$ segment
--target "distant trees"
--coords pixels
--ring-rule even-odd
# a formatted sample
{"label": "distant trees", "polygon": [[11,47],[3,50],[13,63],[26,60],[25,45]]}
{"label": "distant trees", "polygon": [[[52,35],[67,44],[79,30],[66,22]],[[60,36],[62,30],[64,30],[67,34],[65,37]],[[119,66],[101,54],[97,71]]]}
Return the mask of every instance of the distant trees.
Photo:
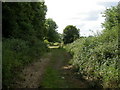
{"label": "distant trees", "polygon": [[55,21],[54,22],[51,18],[47,18],[49,19],[46,19],[45,26],[46,24],[46,39],[50,42],[54,42],[59,41],[60,37],[56,29],[58,28],[58,27]]}
{"label": "distant trees", "polygon": [[64,44],[70,43],[77,39],[78,37],[79,39],[79,28],[78,30],[75,26],[71,25],[70,25],[66,26],[66,27],[63,31],[63,40]]}

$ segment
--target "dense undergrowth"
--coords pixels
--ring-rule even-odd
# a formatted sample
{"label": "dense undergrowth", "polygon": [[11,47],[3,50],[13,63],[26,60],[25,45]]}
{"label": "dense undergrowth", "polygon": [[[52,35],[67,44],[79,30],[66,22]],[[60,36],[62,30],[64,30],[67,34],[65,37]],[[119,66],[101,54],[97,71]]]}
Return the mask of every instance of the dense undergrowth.
{"label": "dense undergrowth", "polygon": [[[46,16],[47,9],[47,5],[46,7],[45,2],[3,2],[2,5],[2,30],[3,28],[2,37],[3,37],[2,42],[3,42],[2,49],[2,62],[3,66],[2,71],[3,80],[2,85],[3,83],[3,88],[7,88],[12,87],[12,84],[14,84],[16,79],[19,79],[19,74],[23,67],[30,63],[31,63],[38,59],[42,56],[44,52],[48,51],[48,47],[46,42],[43,41],[45,40],[52,39],[52,42],[56,42],[54,41],[60,38],[59,35],[56,30],[57,26],[57,25],[51,18],[48,24],[47,21],[50,19],[46,19],[45,14]],[[53,35],[56,36],[54,37],[53,38]],[[57,37],[58,37],[57,39],[55,37]],[[52,27],[49,27],[50,26]]]}
{"label": "dense undergrowth", "polygon": [[66,45],[66,49],[73,55],[73,59],[71,60],[71,64],[75,66],[78,70],[81,73],[89,77],[91,77],[94,79],[98,79],[99,82],[101,82],[101,84],[103,87],[104,88],[116,88],[120,87],[119,80],[119,69],[118,64],[117,64],[119,59],[118,56],[118,32],[119,28],[118,23],[115,23],[120,20],[115,18],[114,16],[118,15],[116,11],[118,9],[115,7],[112,8],[107,10],[106,13],[106,20],[104,24],[105,29],[104,29],[102,33],[94,36],[92,37],[87,37],[81,38],[77,40],[70,44]]}
{"label": "dense undergrowth", "polygon": [[[3,82],[2,80],[3,88],[7,88],[12,87],[11,84],[13,84],[17,77],[18,79],[19,77],[19,73],[22,69],[23,67],[32,62],[38,59],[42,56],[44,52],[48,51],[48,50],[47,46],[51,46],[52,45],[57,46],[58,44],[61,48],[62,46],[63,45],[58,43],[54,44],[49,41],[53,42],[60,41],[62,37],[60,38],[59,35],[56,30],[57,26],[55,22],[52,20],[47,20],[45,16],[47,11],[47,7],[44,2],[19,2],[13,3],[4,2],[2,5],[2,18],[3,26],[2,24],[3,31],[2,36],[3,34],[2,45],[2,62],[3,66],[2,71],[3,76],[2,74]],[[118,48],[118,34],[118,30],[120,30],[120,4],[118,4],[118,6],[113,7],[105,11],[105,16],[106,18],[104,24],[103,22],[103,27],[105,28],[101,34],[93,36],[94,37],[84,37],[77,40],[70,44],[66,45],[66,49],[73,55],[73,59],[71,60],[71,64],[72,64],[77,68],[79,72],[83,74],[93,78],[94,79],[99,79],[103,87],[112,87],[110,88],[120,87],[120,82],[118,79],[119,71],[118,63],[117,65],[118,59]],[[58,40],[55,39],[57,38]]]}
{"label": "dense undergrowth", "polygon": [[104,43],[100,41],[98,37],[88,37],[90,38],[79,39],[77,40],[73,43],[66,46],[66,48],[73,56],[73,60],[72,58],[71,63],[78,69],[79,69],[80,72],[86,75],[91,77],[100,79],[103,83],[102,82],[104,88],[105,87],[117,87],[118,85],[118,69],[116,65],[118,59],[117,40],[116,40],[112,42],[104,42]]}
{"label": "dense undergrowth", "polygon": [[42,56],[44,52],[45,53],[48,49],[47,50],[47,45],[41,41],[38,41],[32,45],[30,45],[30,43],[26,41],[19,39],[4,39],[3,42],[3,85],[4,89],[6,87],[11,87],[11,83],[12,84],[15,82],[14,79],[19,77],[19,73],[24,66],[36,60]]}

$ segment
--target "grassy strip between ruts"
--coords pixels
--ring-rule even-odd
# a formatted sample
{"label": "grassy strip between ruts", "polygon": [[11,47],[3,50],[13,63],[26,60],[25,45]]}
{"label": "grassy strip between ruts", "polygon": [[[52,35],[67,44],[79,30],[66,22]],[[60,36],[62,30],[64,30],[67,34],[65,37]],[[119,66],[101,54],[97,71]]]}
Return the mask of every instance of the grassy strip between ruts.
{"label": "grassy strip between ruts", "polygon": [[[59,66],[56,65],[59,64],[59,65],[64,62],[64,60],[63,62],[64,58],[63,54],[60,54],[65,52],[61,49],[55,49],[51,51],[51,55],[52,54],[50,58],[51,61],[50,62],[49,66],[47,67],[44,75],[43,78],[41,85],[43,88],[63,88],[61,87],[65,88],[69,87],[66,85],[66,82],[64,78],[61,73]],[[59,61],[60,60],[62,61]]]}

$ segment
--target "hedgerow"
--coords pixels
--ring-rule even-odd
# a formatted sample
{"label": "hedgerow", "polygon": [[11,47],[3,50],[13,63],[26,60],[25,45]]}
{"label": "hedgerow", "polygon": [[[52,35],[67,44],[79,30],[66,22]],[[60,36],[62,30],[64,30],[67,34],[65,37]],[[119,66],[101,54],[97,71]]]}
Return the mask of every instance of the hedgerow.
{"label": "hedgerow", "polygon": [[48,51],[47,46],[46,44],[41,41],[39,41],[35,42],[32,46],[29,44],[29,42],[19,39],[4,39],[3,44],[3,50],[2,48],[3,52],[2,54],[3,56],[2,60],[3,66],[2,64],[3,68],[2,70],[3,74],[2,76],[3,80],[3,85],[4,89],[6,86],[7,88],[11,87],[11,85],[15,82],[14,78],[15,80],[18,76],[23,67],[28,64],[36,60],[42,56],[44,52]]}
{"label": "hedgerow", "polygon": [[104,25],[102,25],[106,28],[101,32],[103,33],[96,35],[92,37],[87,37],[81,38],[77,40],[70,44],[66,45],[66,50],[72,54],[73,55],[73,59],[70,61],[72,65],[76,67],[80,73],[81,73],[89,77],[91,77],[94,79],[98,79],[101,84],[104,88],[116,88],[120,87],[119,80],[119,69],[118,64],[117,64],[119,59],[118,56],[118,33],[119,27],[117,21],[118,23],[119,19],[115,19],[115,17],[119,17],[116,11],[117,11],[117,7],[113,7],[111,8],[106,10],[106,17]]}
{"label": "hedgerow", "polygon": [[75,42],[66,46],[66,48],[73,56],[73,60],[72,58],[71,62],[75,67],[79,69],[79,72],[86,74],[88,76],[101,79],[103,83],[103,87],[117,87],[118,77],[118,69],[116,65],[118,58],[118,42],[117,40],[110,42],[100,42],[98,37],[87,37],[89,38],[84,38],[76,40]]}

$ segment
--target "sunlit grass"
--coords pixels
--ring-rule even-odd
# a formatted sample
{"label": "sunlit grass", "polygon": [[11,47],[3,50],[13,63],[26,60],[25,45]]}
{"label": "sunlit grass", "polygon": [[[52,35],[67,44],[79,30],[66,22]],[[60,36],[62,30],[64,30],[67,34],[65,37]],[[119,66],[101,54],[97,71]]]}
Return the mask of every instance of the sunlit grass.
{"label": "sunlit grass", "polygon": [[47,47],[52,49],[53,48],[59,48],[59,46],[49,46]]}
{"label": "sunlit grass", "polygon": [[64,55],[63,57],[64,51],[65,50],[59,49],[52,49],[51,52],[52,56],[48,58],[50,58],[50,63],[48,67],[46,68],[44,76],[42,81],[42,85],[41,86],[45,88],[56,88],[67,87],[65,82],[67,82],[63,79],[62,78],[61,72],[57,69],[56,69],[55,65],[58,64],[57,61],[58,60],[64,60]]}

